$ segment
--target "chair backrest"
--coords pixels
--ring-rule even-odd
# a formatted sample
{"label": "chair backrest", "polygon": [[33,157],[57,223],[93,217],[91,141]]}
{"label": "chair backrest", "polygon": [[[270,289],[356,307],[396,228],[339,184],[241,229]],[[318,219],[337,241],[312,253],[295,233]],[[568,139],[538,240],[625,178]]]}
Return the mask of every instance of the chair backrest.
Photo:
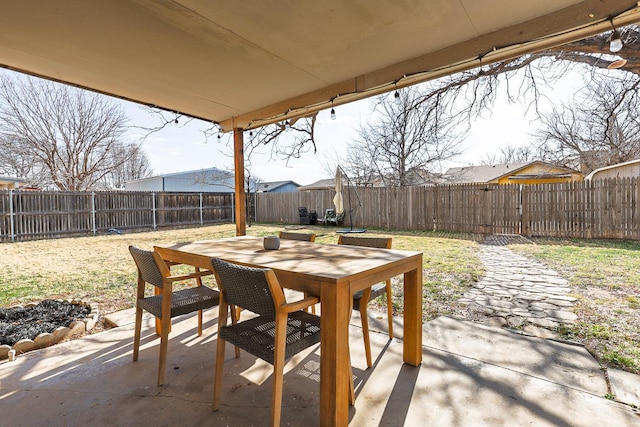
{"label": "chair backrest", "polygon": [[167,274],[164,275],[157,263],[157,259],[159,255],[154,256],[154,252],[140,249],[132,245],[129,246],[129,250],[136,264],[140,278],[145,282],[157,287],[162,288],[163,286],[164,278]]}
{"label": "chair backrest", "polygon": [[338,244],[343,245],[363,246],[364,247],[381,248],[390,249],[392,245],[392,238],[380,237],[366,237],[354,236],[340,235],[339,237]]}
{"label": "chair backrest", "polygon": [[[212,258],[212,265],[216,276],[216,280],[224,297],[226,303],[240,307],[269,318],[275,318],[276,312],[276,306],[274,300],[280,300],[284,298],[282,290],[279,286],[277,288],[269,285],[266,273],[269,269],[252,268],[231,263],[216,258]],[[273,293],[279,290],[280,294],[280,298],[274,297]]]}
{"label": "chair backrest", "polygon": [[289,240],[295,240],[313,242],[315,241],[316,233],[299,233],[283,231],[280,231],[279,234],[280,239]]}

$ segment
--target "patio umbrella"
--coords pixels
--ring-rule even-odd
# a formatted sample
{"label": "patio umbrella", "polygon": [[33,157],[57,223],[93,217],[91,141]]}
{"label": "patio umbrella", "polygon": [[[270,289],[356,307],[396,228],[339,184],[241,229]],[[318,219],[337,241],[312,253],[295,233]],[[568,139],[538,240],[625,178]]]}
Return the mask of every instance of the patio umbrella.
{"label": "patio umbrella", "polygon": [[336,193],[333,199],[333,202],[335,206],[336,215],[344,214],[344,210],[342,192],[342,178],[339,166],[336,171],[335,182],[335,189]]}

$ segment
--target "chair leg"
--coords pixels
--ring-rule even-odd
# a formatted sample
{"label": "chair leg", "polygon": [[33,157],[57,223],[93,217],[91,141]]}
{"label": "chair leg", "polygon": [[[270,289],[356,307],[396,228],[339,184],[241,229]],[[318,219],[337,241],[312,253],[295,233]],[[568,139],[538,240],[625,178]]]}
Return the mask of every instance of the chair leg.
{"label": "chair leg", "polygon": [[363,333],[363,338],[364,342],[366,359],[368,368],[372,367],[371,347],[370,342],[368,320],[367,306],[371,292],[371,288],[369,288],[364,290],[362,297],[360,300],[360,304],[359,308]]}
{"label": "chair leg", "polygon": [[353,367],[352,369],[350,354],[349,355],[349,382],[350,386],[349,395],[349,402],[351,406],[355,406],[355,391],[353,373]]}
{"label": "chair leg", "polygon": [[[350,385],[349,394],[349,402],[351,406],[355,406],[355,391],[353,375],[353,370],[351,362],[350,350],[350,346],[347,346],[347,351],[349,363],[349,387]],[[350,323],[351,318],[353,314],[353,298],[350,298],[349,313],[350,313],[349,322]]]}
{"label": "chair leg", "polygon": [[[231,319],[233,325],[236,325],[240,315],[242,309],[237,307],[233,305],[230,305],[229,308]],[[240,357],[240,347],[236,346],[234,346],[235,350],[235,357],[238,358]]]}
{"label": "chair leg", "polygon": [[212,406],[214,411],[217,411],[220,403],[221,389],[224,365],[225,341],[220,338],[220,331],[222,327],[226,326],[229,309],[231,309],[231,313],[232,323],[235,319],[235,306],[229,306],[224,299],[221,292],[219,307],[217,344],[216,351],[216,359],[213,398]]}
{"label": "chair leg", "polygon": [[388,329],[389,339],[392,340],[393,338],[393,313],[392,296],[391,279],[387,279],[386,284],[386,295],[387,303],[388,325]]}
{"label": "chair leg", "polygon": [[143,311],[141,307],[136,307],[135,328],[134,334],[133,357],[133,362],[138,360],[141,335],[141,327]]}
{"label": "chair leg", "polygon": [[216,357],[215,374],[214,384],[213,399],[213,410],[217,411],[219,407],[223,374],[224,366],[225,341],[218,336],[217,341]]}
{"label": "chair leg", "polygon": [[[200,310],[198,312],[198,336],[202,336],[203,312],[204,311]],[[197,287],[201,287],[203,285],[201,277],[197,277],[195,278]],[[199,267],[195,267],[195,272],[197,273],[201,272]]]}
{"label": "chair leg", "polygon": [[282,398],[283,384],[283,375],[285,359],[285,353],[286,337],[288,314],[286,313],[278,313],[276,319],[275,341],[274,356],[274,367],[272,401],[272,415],[271,426],[280,426]]}
{"label": "chair leg", "polygon": [[158,383],[159,386],[163,384],[165,375],[166,367],[166,361],[168,346],[168,336],[171,324],[169,316],[165,316],[161,323],[162,327],[161,334],[161,339],[159,360]]}

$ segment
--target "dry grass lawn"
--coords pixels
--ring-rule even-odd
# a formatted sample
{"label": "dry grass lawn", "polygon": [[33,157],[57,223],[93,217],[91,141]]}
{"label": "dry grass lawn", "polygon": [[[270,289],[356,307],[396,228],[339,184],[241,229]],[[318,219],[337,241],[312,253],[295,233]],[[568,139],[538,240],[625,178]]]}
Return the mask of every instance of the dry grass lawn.
{"label": "dry grass lawn", "polygon": [[[235,225],[229,224],[215,226],[91,237],[83,237],[0,244],[0,306],[4,307],[49,298],[79,299],[99,304],[102,313],[133,307],[136,276],[135,266],[128,251],[130,243],[148,250],[154,245],[235,236]],[[601,363],[640,373],[640,242],[580,242],[537,240],[535,245],[510,246],[513,250],[540,259],[569,279],[573,295],[580,299],[574,310],[580,316],[576,326],[559,330],[564,337],[584,343]],[[477,320],[477,316],[456,301],[483,276],[483,267],[477,256],[478,236],[460,233],[371,230],[367,234],[392,235],[394,248],[420,251],[424,252],[423,274],[424,286],[423,319],[429,320],[442,315],[451,315]],[[316,243],[338,243],[334,227],[312,227],[317,234]],[[246,230],[249,235],[261,236],[276,234],[283,227],[272,225],[254,225]],[[402,284],[396,280],[394,284],[394,312],[402,315]]]}

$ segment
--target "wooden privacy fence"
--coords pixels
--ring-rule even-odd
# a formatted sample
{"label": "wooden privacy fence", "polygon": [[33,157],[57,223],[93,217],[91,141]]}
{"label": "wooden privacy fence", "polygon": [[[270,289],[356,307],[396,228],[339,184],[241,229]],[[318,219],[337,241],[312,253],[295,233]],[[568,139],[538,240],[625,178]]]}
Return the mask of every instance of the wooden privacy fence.
{"label": "wooden privacy fence", "polygon": [[[520,185],[443,185],[424,187],[344,189],[345,226],[421,230],[441,230],[490,234],[522,234],[528,236],[627,239],[640,240],[640,232],[638,228],[640,192],[638,178],[626,178],[556,184]],[[299,223],[298,207],[315,210],[320,218],[326,209],[333,208],[334,190],[284,193],[257,193],[256,220],[260,222],[273,222],[287,224]],[[352,225],[349,220],[350,205],[352,209]]]}
{"label": "wooden privacy fence", "polygon": [[[521,234],[528,236],[623,239],[640,240],[638,221],[640,217],[640,186],[637,178],[629,178],[555,184],[521,185],[445,185],[426,187],[344,189],[345,226],[417,230],[441,230],[490,234]],[[0,193],[0,241],[14,241],[75,235],[104,233],[110,230],[153,229],[172,226],[199,225],[234,221],[234,198],[232,193],[100,192],[43,192],[12,190]],[[333,207],[334,190],[282,193],[258,193],[255,200],[249,197],[249,218],[255,214],[255,221],[288,224],[299,224],[298,207],[305,207],[323,217],[325,210]]]}
{"label": "wooden privacy fence", "polygon": [[95,234],[118,230],[145,229],[156,229],[162,227],[234,222],[234,193],[180,193],[158,192],[48,192],[12,190],[0,193],[0,241],[14,241],[58,237],[68,235]]}

